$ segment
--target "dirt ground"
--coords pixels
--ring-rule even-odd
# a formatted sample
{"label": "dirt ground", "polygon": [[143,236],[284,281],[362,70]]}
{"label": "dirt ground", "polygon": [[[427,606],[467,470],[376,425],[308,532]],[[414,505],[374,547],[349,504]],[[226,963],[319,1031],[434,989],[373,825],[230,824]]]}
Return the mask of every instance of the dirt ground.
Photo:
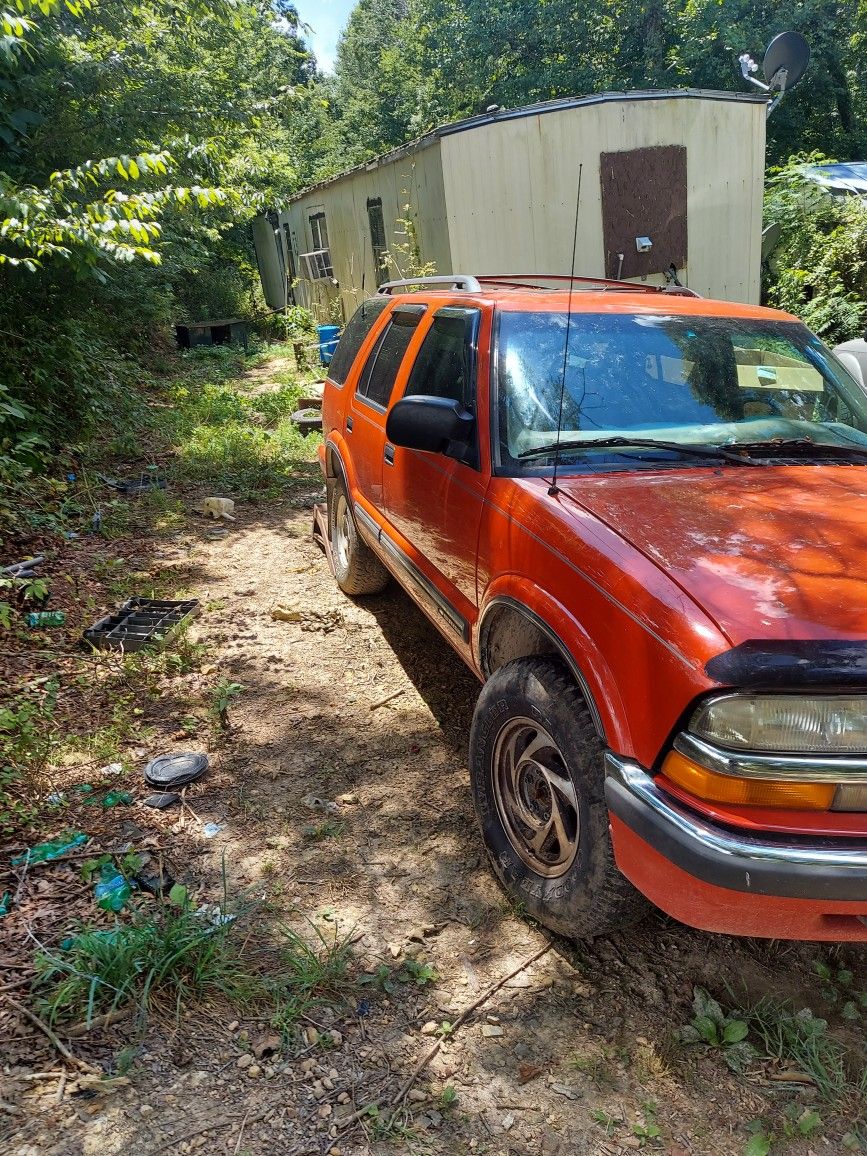
{"label": "dirt ground", "polygon": [[[181,742],[175,709],[202,681],[201,671],[165,679],[161,709],[147,741],[132,745],[138,769],[123,780],[137,798],[122,819],[173,852],[176,876],[206,900],[219,901],[225,870],[230,894],[244,891],[295,922],[302,915],[327,936],[350,936],[355,976],[410,959],[433,966],[432,983],[396,982],[390,995],[371,984],[308,1016],[302,1033],[273,1054],[253,1055],[269,1027],[215,1003],[161,1011],[140,1042],[131,1017],[67,1043],[75,1054],[108,1071],[124,1045],[137,1046],[134,1064],[109,1093],[89,1087],[34,1026],[5,1005],[0,1028],[0,1147],[14,1156],[187,1152],[353,1156],[369,1153],[613,1154],[644,1148],[675,1156],[742,1153],[751,1120],[816,1101],[815,1087],[776,1082],[772,1064],[756,1063],[743,1078],[729,1071],[716,1050],[683,1047],[674,1035],[690,1018],[694,984],[725,1000],[772,995],[817,1004],[813,961],[830,953],[815,945],[783,945],[700,934],[653,913],[640,927],[588,946],[556,939],[524,920],[495,883],[476,830],[466,768],[466,744],[479,684],[394,582],[383,595],[353,602],[340,593],[310,536],[311,508],[322,492],[313,486],[290,499],[259,506],[240,502],[223,538],[199,518],[154,541],[106,543],[105,550],[161,572],[174,567],[203,607],[194,635],[207,645],[207,661],[245,688],[231,708],[232,732],[223,740],[207,731]],[[157,751],[192,747],[210,751],[212,770],[188,791],[189,810],[149,811],[139,769]],[[847,1123],[822,1106],[823,1134],[779,1139],[772,1152],[838,1153]],[[439,1039],[433,1029],[474,1007],[421,1071],[396,1116],[388,1118],[406,1080]],[[42,882],[26,884],[31,926],[38,926]],[[863,952],[837,949],[832,955],[864,978]],[[276,605],[291,609],[295,622],[271,618]],[[379,1100],[378,1116],[355,1114]],[[336,806],[317,811],[311,796]],[[209,822],[221,828],[211,839],[203,831]]]}

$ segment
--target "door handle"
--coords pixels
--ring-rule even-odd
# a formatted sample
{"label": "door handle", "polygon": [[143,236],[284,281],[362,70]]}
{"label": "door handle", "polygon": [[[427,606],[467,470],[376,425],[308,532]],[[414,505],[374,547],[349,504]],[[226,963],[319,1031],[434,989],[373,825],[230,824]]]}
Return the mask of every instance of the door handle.
{"label": "door handle", "polygon": [[352,432],[353,428],[353,416],[347,416],[346,421],[346,428],[348,432]]}
{"label": "door handle", "polygon": [[394,465],[394,457],[395,449],[393,445],[386,442],[384,452],[384,459],[386,464],[390,465]]}

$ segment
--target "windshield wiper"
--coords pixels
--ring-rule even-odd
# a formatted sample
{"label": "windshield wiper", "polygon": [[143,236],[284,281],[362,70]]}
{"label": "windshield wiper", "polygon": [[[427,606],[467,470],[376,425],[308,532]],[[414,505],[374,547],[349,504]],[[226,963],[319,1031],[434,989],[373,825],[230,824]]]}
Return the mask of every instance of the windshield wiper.
{"label": "windshield wiper", "polygon": [[744,443],[733,443],[729,448],[734,447],[753,457],[802,457],[806,458],[828,456],[860,460],[867,460],[867,447],[820,442],[805,438],[783,438]]}
{"label": "windshield wiper", "polygon": [[753,466],[763,464],[749,457],[718,446],[690,444],[655,439],[614,436],[605,438],[565,440],[526,450],[518,455],[519,460],[547,456],[556,452],[591,449],[622,448],[648,448],[670,451],[689,456],[727,460],[739,465]]}

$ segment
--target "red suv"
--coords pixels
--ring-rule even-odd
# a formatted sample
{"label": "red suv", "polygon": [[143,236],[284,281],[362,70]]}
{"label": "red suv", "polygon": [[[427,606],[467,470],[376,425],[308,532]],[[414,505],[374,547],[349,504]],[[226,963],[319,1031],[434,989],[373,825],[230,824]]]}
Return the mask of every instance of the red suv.
{"label": "red suv", "polygon": [[767,309],[699,299],[682,291],[566,278],[561,290],[527,277],[452,277],[389,284],[357,311],[340,340],[324,391],[322,464],[327,481],[330,544],[336,580],[350,596],[379,592],[393,574],[483,682],[470,737],[470,770],[478,818],[494,869],[506,888],[539,921],[570,936],[591,937],[621,926],[650,900],[675,918],[698,928],[746,935],[821,940],[867,940],[867,398],[839,361],[794,317]]}

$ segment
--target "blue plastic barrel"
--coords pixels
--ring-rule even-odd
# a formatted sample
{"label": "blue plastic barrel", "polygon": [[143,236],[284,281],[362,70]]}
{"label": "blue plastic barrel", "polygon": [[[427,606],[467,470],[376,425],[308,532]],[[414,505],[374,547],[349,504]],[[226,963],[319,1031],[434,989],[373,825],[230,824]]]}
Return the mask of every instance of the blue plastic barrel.
{"label": "blue plastic barrel", "polygon": [[320,360],[322,365],[329,365],[337,346],[340,332],[340,327],[335,325],[323,325],[318,327],[318,331],[320,355]]}

